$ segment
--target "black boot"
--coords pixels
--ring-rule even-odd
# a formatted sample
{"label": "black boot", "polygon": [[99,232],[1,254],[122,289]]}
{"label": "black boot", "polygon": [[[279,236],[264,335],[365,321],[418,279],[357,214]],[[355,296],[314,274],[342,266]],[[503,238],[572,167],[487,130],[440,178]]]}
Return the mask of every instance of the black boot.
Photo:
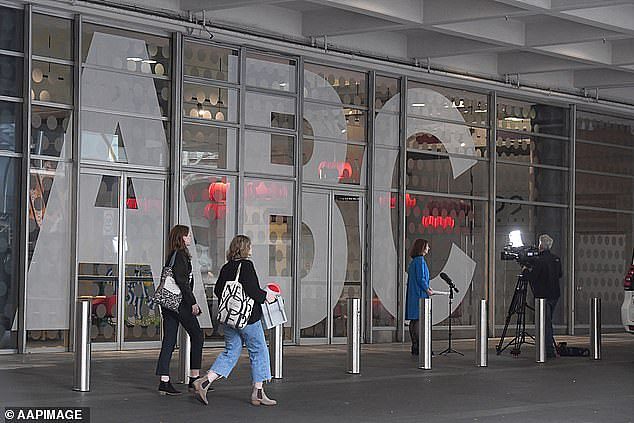
{"label": "black boot", "polygon": [[179,395],[182,393],[181,392],[174,388],[170,381],[165,382],[161,381],[159,385],[158,390],[161,395]]}

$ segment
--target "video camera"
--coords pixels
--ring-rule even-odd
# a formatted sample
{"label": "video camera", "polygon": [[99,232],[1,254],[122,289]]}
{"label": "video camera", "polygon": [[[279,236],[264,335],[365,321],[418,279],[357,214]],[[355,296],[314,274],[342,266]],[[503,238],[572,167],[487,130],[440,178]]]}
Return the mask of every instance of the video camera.
{"label": "video camera", "polygon": [[501,260],[514,260],[523,266],[530,267],[539,254],[538,248],[534,246],[524,245],[522,240],[520,230],[509,232],[509,243],[505,245],[501,253]]}

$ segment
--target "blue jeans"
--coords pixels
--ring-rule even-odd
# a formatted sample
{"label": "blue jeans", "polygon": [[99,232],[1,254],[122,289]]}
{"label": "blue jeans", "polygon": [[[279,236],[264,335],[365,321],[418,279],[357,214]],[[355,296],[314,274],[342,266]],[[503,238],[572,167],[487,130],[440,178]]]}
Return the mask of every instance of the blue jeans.
{"label": "blue jeans", "polygon": [[261,320],[240,329],[236,329],[223,324],[225,343],[225,349],[217,358],[209,370],[227,379],[240,357],[243,340],[246,345],[250,357],[252,379],[254,383],[271,380],[270,361],[269,354],[265,339]]}

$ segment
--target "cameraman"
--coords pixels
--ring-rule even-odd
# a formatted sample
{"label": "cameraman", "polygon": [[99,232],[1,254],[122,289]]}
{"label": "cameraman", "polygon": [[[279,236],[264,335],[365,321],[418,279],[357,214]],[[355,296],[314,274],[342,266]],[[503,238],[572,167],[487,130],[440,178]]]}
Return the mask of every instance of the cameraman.
{"label": "cameraman", "polygon": [[561,259],[550,251],[554,241],[548,234],[542,234],[539,238],[539,255],[529,267],[525,267],[526,274],[531,284],[533,294],[535,298],[544,298],[546,305],[546,317],[545,326],[546,350],[547,358],[556,358],[555,343],[553,335],[552,318],[557,303],[560,296],[559,280],[562,276]]}

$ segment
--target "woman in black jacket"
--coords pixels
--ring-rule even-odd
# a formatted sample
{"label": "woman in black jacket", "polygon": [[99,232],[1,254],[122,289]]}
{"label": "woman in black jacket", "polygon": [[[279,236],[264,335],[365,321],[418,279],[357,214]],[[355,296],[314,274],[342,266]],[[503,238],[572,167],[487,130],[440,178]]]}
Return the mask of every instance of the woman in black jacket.
{"label": "woman in black jacket", "polygon": [[251,255],[251,242],[249,238],[243,235],[238,235],[232,240],[227,255],[228,262],[222,267],[214,291],[215,295],[220,299],[222,295],[226,282],[236,280],[239,268],[239,281],[246,295],[253,299],[255,303],[246,326],[242,330],[224,324],[225,350],[218,356],[207,375],[195,381],[193,385],[196,391],[196,398],[208,405],[207,392],[212,382],[221,377],[227,378],[235,366],[240,356],[243,342],[247,347],[249,354],[253,387],[250,401],[254,405],[276,405],[276,401],[267,397],[263,388],[263,382],[271,379],[270,360],[262,325],[260,320],[262,316],[261,303],[275,301],[275,296],[261,289],[253,263],[248,259]]}
{"label": "woman in black jacket", "polygon": [[192,236],[188,227],[183,225],[176,225],[169,233],[169,253],[166,264],[170,263],[171,259],[175,254],[172,268],[175,281],[180,289],[182,296],[182,300],[179,307],[178,313],[165,308],[161,308],[163,319],[163,337],[161,349],[157,365],[156,374],[160,376],[159,393],[163,395],[178,395],[182,392],[175,389],[170,382],[169,373],[169,367],[173,351],[176,344],[179,322],[190,336],[191,344],[191,375],[189,379],[189,388],[193,391],[193,383],[199,376],[202,358],[203,334],[199,324],[197,316],[202,313],[193,294],[193,279],[191,257],[188,248],[192,242]]}

